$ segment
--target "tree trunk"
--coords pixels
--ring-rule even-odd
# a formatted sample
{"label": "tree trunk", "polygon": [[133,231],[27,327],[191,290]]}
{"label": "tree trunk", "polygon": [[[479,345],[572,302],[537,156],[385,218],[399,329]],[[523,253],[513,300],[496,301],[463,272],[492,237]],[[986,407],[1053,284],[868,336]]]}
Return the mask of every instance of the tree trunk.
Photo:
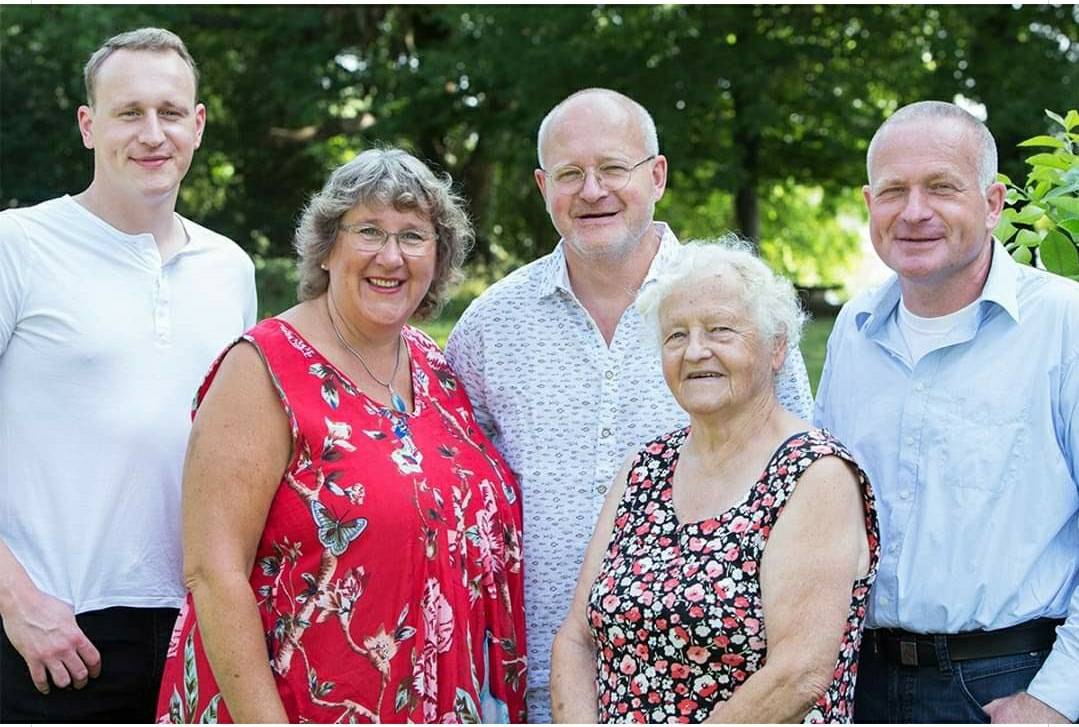
{"label": "tree trunk", "polygon": [[743,184],[737,190],[734,201],[736,223],[741,236],[749,241],[757,248],[759,243],[760,231],[759,199],[754,181],[747,178]]}

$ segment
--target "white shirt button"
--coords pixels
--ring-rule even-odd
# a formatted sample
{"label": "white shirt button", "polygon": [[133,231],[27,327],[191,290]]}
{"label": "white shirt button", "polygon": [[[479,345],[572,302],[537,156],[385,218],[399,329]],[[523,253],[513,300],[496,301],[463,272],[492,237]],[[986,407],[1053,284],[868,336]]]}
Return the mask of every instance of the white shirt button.
{"label": "white shirt button", "polygon": [[901,499],[906,500],[910,498],[911,494],[910,489],[902,489],[899,494]]}
{"label": "white shirt button", "polygon": [[920,392],[924,391],[925,387],[924,383],[920,382],[918,382],[914,387],[915,391]]}
{"label": "white shirt button", "polygon": [[907,436],[904,441],[907,446],[913,446],[914,442],[914,440],[913,436]]}

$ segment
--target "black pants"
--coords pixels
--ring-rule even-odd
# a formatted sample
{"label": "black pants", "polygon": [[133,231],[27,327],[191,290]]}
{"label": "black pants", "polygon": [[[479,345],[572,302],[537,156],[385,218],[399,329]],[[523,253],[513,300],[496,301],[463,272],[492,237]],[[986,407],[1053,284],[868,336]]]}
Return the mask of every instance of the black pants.
{"label": "black pants", "polygon": [[78,723],[152,723],[169,640],[178,613],[177,609],[115,607],[79,614],[76,619],[80,627],[101,654],[101,673],[80,690],[51,688],[47,696],[38,692],[31,679],[29,669],[20,654],[12,646],[0,627],[0,722]]}

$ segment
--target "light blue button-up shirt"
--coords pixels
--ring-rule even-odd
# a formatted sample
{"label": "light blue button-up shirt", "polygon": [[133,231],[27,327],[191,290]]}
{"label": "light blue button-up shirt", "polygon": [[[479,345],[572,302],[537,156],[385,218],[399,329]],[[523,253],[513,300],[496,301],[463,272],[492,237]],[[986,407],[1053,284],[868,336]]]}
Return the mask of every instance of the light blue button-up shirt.
{"label": "light blue button-up shirt", "polygon": [[1014,262],[999,243],[995,243],[992,265],[974,316],[913,366],[896,318],[901,288],[894,277],[879,290],[860,296],[843,307],[831,335],[816,404],[816,424],[829,429],[853,451],[875,488],[881,528],[881,557],[867,621],[868,627],[896,627],[927,634],[1003,628],[1040,617],[1067,617],[1050,656],[1027,691],[1073,720],[1079,719],[1079,389],[1079,284]]}

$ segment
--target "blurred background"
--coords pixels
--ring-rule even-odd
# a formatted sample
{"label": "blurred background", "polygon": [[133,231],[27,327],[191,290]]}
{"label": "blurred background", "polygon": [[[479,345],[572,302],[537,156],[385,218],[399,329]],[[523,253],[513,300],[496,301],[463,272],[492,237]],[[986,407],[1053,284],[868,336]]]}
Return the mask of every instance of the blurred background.
{"label": "blurred background", "polygon": [[112,34],[147,25],[167,27],[182,36],[201,68],[200,98],[209,109],[206,136],[181,192],[180,212],[237,241],[257,263],[261,313],[270,316],[295,303],[291,236],[300,209],[335,166],[375,143],[402,146],[452,176],[469,202],[478,233],[467,281],[440,318],[423,326],[442,339],[471,298],[508,271],[551,250],[558,240],[532,182],[536,131],[544,113],[569,93],[588,86],[606,86],[633,96],[653,113],[672,173],[667,194],[656,212],[683,240],[735,230],[757,242],[764,257],[802,289],[816,317],[803,347],[815,384],[836,304],[884,276],[867,242],[861,192],[867,141],[884,117],[906,102],[930,98],[956,101],[986,120],[998,140],[1002,171],[1017,180],[1027,173],[1017,142],[1047,130],[1044,108],[1062,111],[1079,106],[1079,10],[1073,5],[709,6],[422,6],[0,6],[0,208],[27,205],[86,188],[93,160],[79,140],[74,113],[84,99],[81,69],[91,52]]}

